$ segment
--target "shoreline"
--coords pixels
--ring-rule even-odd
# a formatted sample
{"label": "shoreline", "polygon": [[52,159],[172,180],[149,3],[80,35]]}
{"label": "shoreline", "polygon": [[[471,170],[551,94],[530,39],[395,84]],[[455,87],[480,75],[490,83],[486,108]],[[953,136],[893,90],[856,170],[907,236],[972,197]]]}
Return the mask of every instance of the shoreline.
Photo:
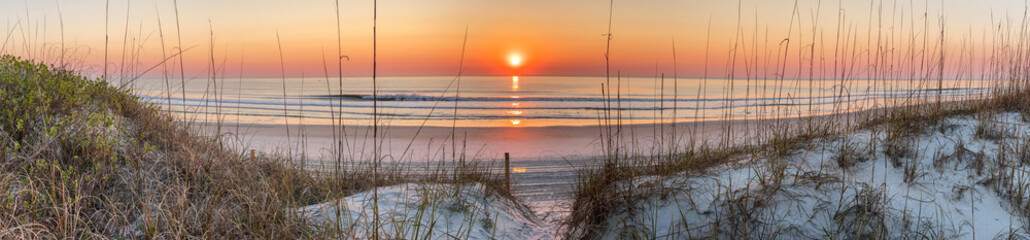
{"label": "shoreline", "polygon": [[[394,160],[419,162],[447,160],[464,152],[469,159],[502,159],[505,152],[510,153],[511,159],[519,161],[544,160],[563,160],[598,157],[603,154],[600,147],[604,125],[588,125],[584,126],[507,127],[452,127],[380,126],[380,154]],[[669,149],[674,135],[677,148],[687,147],[691,139],[696,143],[719,143],[730,137],[729,143],[734,145],[754,141],[756,130],[773,122],[795,126],[799,123],[811,121],[840,121],[847,124],[854,124],[853,118],[884,109],[884,107],[839,113],[809,116],[795,116],[776,118],[758,118],[721,120],[687,121],[660,124],[654,123],[625,124],[621,126],[612,125],[613,131],[621,130],[620,146],[628,149],[635,155],[652,155]],[[316,159],[327,159],[334,143],[333,134],[334,126],[318,124],[289,126],[291,135],[287,138],[285,124],[254,124],[240,125],[238,133],[233,124],[222,124],[222,134],[239,135],[249,148],[267,152],[284,152],[304,148],[303,153]],[[360,156],[363,149],[366,154],[371,151],[371,127],[364,125],[344,125],[346,136],[336,138],[345,145],[344,152],[350,153],[350,159]],[[202,123],[197,127],[210,132],[215,132],[218,124]],[[451,141],[452,132],[458,138]],[[458,154],[452,153],[456,147]],[[655,136],[664,136],[661,140]]]}

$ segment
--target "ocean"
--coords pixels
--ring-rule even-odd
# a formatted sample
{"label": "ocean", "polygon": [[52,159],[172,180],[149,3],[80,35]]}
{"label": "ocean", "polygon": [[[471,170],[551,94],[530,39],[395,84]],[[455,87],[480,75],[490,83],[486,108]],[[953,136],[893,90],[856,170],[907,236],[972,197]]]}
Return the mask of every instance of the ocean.
{"label": "ocean", "polygon": [[374,105],[381,125],[397,126],[474,127],[527,127],[586,126],[604,124],[603,119],[621,119],[622,124],[644,124],[726,119],[749,119],[808,116],[930,101],[978,98],[989,88],[988,83],[972,80],[874,80],[851,80],[842,82],[831,80],[718,79],[651,77],[554,76],[405,76],[403,77],[377,77],[377,93],[373,97],[371,77],[345,77],[341,79],[330,77],[252,78],[186,79],[185,84],[176,79],[150,78],[138,80],[133,87],[139,96],[176,114],[184,112],[190,121],[253,124],[302,124],[323,125],[338,124],[367,126],[372,124]]}

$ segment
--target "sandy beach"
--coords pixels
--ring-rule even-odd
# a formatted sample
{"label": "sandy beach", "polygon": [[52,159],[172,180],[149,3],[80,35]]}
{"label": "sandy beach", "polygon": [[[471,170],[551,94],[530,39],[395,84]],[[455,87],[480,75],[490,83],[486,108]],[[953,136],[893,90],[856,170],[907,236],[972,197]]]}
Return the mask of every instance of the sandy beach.
{"label": "sandy beach", "polygon": [[[458,136],[454,144],[461,155],[462,149],[470,158],[487,160],[502,158],[505,152],[510,153],[513,160],[523,161],[568,158],[580,158],[600,155],[602,150],[600,140],[607,130],[600,126],[548,127],[459,127],[455,128],[431,127],[381,126],[381,154],[388,159],[414,161],[439,160],[444,155],[450,160],[452,140],[452,133]],[[333,126],[321,125],[290,126],[291,136],[288,145],[286,125],[277,124],[257,124],[240,127],[237,133],[235,126],[222,125],[223,133],[238,134],[251,148],[268,152],[285,151],[291,146],[295,149],[303,149],[312,158],[327,158],[334,141]],[[714,121],[698,123],[677,123],[675,127],[679,144],[682,148],[686,143],[685,139],[702,139],[709,142],[718,142],[724,138],[727,126],[732,130],[733,141],[739,141],[745,132],[740,129],[753,129],[757,126],[767,122],[755,121],[733,120],[729,121]],[[673,134],[673,124],[638,124],[621,126],[622,136],[628,147],[647,152],[664,133],[666,145]],[[338,139],[355,150],[370,152],[372,140],[371,129],[367,126],[345,126],[346,136]],[[217,126],[208,123],[205,127],[213,132]],[[696,133],[691,136],[696,126]]]}
{"label": "sandy beach", "polygon": [[[464,152],[469,159],[486,160],[502,159],[505,152],[510,153],[512,161],[579,159],[602,155],[601,140],[607,130],[604,126],[516,127],[430,127],[380,126],[380,153],[386,160],[423,162],[427,161],[450,160],[452,145],[458,150],[458,155]],[[848,113],[798,118],[721,120],[656,124],[626,124],[612,127],[613,132],[621,131],[621,143],[617,145],[629,150],[633,154],[651,154],[657,152],[660,144],[664,150],[670,147],[674,139],[679,148],[687,147],[690,141],[713,144],[723,142],[729,130],[730,144],[737,144],[760,137],[754,134],[756,130],[766,130],[773,122],[794,125],[802,122],[851,119],[867,112],[859,111]],[[316,125],[290,126],[288,130],[283,124],[256,124],[236,127],[233,123],[222,123],[222,134],[238,135],[249,148],[267,152],[283,152],[289,149],[303,149],[310,159],[329,158],[334,139],[334,130],[341,131],[330,125]],[[367,126],[344,126],[345,136],[336,138],[351,150],[344,152],[371,153],[372,143],[371,127]],[[201,124],[208,131],[216,131],[217,124]],[[452,143],[452,133],[458,137]],[[286,138],[290,130],[290,139]]]}

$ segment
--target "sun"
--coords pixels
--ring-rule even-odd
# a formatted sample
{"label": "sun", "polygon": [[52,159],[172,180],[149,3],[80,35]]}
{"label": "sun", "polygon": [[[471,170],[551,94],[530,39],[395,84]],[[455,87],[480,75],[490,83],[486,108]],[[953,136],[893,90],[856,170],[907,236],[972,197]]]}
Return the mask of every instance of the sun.
{"label": "sun", "polygon": [[520,66],[522,61],[520,57],[518,56],[511,56],[509,60],[509,62],[512,67],[516,67]]}

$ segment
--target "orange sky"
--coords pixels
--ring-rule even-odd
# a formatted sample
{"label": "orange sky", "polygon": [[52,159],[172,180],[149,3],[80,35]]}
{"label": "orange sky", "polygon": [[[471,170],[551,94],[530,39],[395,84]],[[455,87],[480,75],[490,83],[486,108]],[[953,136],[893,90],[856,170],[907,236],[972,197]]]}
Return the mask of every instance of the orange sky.
{"label": "orange sky", "polygon": [[[397,0],[378,2],[378,73],[382,75],[452,75],[457,73],[464,32],[468,28],[464,75],[604,75],[605,34],[608,26],[609,1],[554,0]],[[784,0],[752,0],[738,1],[698,1],[664,0],[640,1],[616,0],[614,7],[612,53],[612,69],[626,75],[651,76],[657,71],[672,75],[672,46],[675,42],[679,75],[699,76],[704,73],[706,42],[710,41],[709,53],[710,72],[722,73],[734,39],[738,18],[745,39],[765,46],[759,55],[774,54],[783,38],[808,39],[815,20],[819,21],[818,34],[825,39],[835,35],[839,1],[798,0],[798,20],[791,21],[795,1]],[[322,76],[322,53],[328,56],[330,69],[335,69],[334,56],[337,50],[334,1],[278,1],[180,0],[178,8],[183,45],[192,49],[184,54],[188,76],[203,76],[211,62],[211,31],[214,36],[215,65],[225,64],[226,76],[236,76],[242,61],[246,76],[277,76],[281,75],[276,33],[281,37],[287,76]],[[105,0],[18,1],[0,0],[5,53],[54,61],[54,54],[45,57],[43,49],[54,49],[61,45],[62,21],[66,45],[90,72],[102,72],[104,60]],[[991,18],[1018,21],[1023,12],[1023,2],[1015,0],[962,1],[946,0],[909,5],[910,1],[876,1],[871,15],[869,1],[848,1],[839,7],[845,15],[845,26],[865,38],[879,23],[884,30],[892,24],[901,26],[894,29],[907,35],[914,15],[918,26],[917,32],[922,32],[922,12],[930,12],[930,33],[937,32],[938,15],[944,14],[950,34],[948,48],[957,48],[963,36],[972,35],[977,42],[990,26]],[[108,24],[108,67],[115,70],[122,65],[123,46],[138,50],[138,65],[147,69],[161,59],[161,29],[167,53],[178,45],[173,0],[139,0],[135,1],[111,0]],[[343,63],[345,76],[371,75],[372,51],[372,5],[370,1],[340,1],[342,52],[351,59]],[[506,62],[513,53],[522,56],[523,66],[511,68]],[[811,43],[795,40],[795,49]],[[706,37],[709,20],[712,28],[709,41]],[[158,18],[164,28],[158,29]]]}

